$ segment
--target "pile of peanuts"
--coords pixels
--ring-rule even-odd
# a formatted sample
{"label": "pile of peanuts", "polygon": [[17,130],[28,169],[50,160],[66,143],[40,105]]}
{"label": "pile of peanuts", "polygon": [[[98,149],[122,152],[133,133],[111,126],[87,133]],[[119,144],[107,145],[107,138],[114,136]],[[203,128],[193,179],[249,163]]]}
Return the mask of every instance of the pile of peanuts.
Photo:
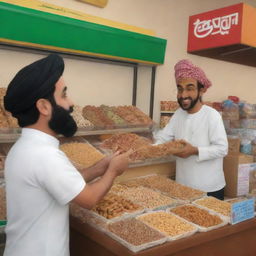
{"label": "pile of peanuts", "polygon": [[116,222],[108,225],[108,229],[115,234],[131,244],[137,246],[164,238],[164,235],[157,231],[151,228],[140,221],[133,218],[129,218],[131,219],[127,219]]}
{"label": "pile of peanuts", "polygon": [[213,197],[206,197],[195,201],[196,204],[206,207],[216,212],[226,216],[230,216],[231,212],[231,204],[227,202],[219,200]]}
{"label": "pile of peanuts", "polygon": [[117,192],[117,194],[142,206],[145,208],[148,208],[153,209],[157,207],[168,205],[173,205],[177,201],[173,199],[164,195],[163,195],[159,192],[151,190],[151,189],[140,186],[141,187],[135,187],[128,188],[119,192]]}
{"label": "pile of peanuts", "polygon": [[117,195],[112,193],[108,193],[92,210],[96,212],[100,215],[108,219],[111,219],[115,217],[123,215],[125,213],[130,213],[138,210],[142,210],[140,206],[132,202]]}
{"label": "pile of peanuts", "polygon": [[137,218],[152,227],[168,235],[173,237],[175,236],[182,235],[195,230],[195,227],[191,224],[188,223],[184,221],[172,214],[166,212],[158,211],[160,212],[156,212],[142,215],[138,217]]}
{"label": "pile of peanuts", "polygon": [[220,217],[211,214],[207,211],[205,210],[192,205],[184,205],[170,210],[172,212],[181,217],[191,222],[203,227],[209,227],[217,225],[222,223],[223,222]]}
{"label": "pile of peanuts", "polygon": [[82,167],[86,168],[92,166],[103,158],[104,158],[104,155],[87,143],[75,142],[71,142],[73,143],[66,143],[61,145],[60,148],[67,156],[72,162],[81,166]]}

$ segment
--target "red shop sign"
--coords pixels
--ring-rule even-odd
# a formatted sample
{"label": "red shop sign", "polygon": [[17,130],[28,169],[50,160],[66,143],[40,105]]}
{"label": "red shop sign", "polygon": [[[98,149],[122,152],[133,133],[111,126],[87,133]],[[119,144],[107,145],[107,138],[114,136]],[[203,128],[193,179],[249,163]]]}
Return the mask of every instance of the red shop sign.
{"label": "red shop sign", "polygon": [[189,23],[188,46],[188,52],[191,52],[211,48],[229,45],[235,44],[239,44],[241,40],[242,20],[243,7],[243,3],[235,5],[199,14],[195,15],[189,17]]}

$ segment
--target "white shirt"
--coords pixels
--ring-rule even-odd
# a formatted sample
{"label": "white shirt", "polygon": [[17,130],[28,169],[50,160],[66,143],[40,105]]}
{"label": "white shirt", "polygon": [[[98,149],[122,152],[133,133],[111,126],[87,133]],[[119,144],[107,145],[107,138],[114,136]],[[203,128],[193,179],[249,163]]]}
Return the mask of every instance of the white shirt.
{"label": "white shirt", "polygon": [[7,192],[7,225],[6,229],[7,239],[4,256],[69,256],[69,208],[68,203],[80,193],[85,186],[85,182],[82,176],[70,162],[64,153],[59,150],[59,142],[56,138],[35,129],[23,128],[21,136],[11,149],[7,157],[5,164],[6,194]]}
{"label": "white shirt", "polygon": [[198,148],[198,156],[194,155],[187,158],[181,158],[177,157],[176,164],[176,181],[187,186],[207,192],[213,192],[222,189],[225,185],[225,180],[223,170],[223,157],[227,154],[228,146],[227,137],[221,116],[216,110],[204,104],[199,111],[193,114],[190,114],[180,108],[176,111],[166,127],[155,135],[156,144],[160,144],[174,139],[176,140],[183,139]]}

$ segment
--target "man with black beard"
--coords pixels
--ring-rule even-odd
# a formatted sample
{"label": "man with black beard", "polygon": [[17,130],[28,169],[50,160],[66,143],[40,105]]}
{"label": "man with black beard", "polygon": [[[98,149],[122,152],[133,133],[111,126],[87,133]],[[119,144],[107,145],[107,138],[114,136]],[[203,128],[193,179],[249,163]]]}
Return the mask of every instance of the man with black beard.
{"label": "man with black beard", "polygon": [[7,225],[6,229],[7,239],[4,256],[69,256],[69,202],[73,201],[83,207],[90,209],[106,194],[112,185],[115,178],[122,173],[128,167],[128,159],[127,154],[116,154],[111,157],[107,157],[92,167],[78,172],[63,152],[59,150],[59,142],[57,138],[59,134],[69,137],[75,134],[77,126],[71,115],[73,104],[67,95],[67,87],[62,76],[64,69],[64,63],[62,58],[54,53],[47,57],[39,60],[21,69],[9,84],[4,100],[4,104],[7,111],[11,112],[13,116],[17,118],[19,124],[22,128],[21,136],[8,153],[5,165],[5,172],[7,203]]}
{"label": "man with black beard", "polygon": [[181,60],[175,66],[175,74],[177,90],[177,98],[180,108],[176,111],[167,125],[164,129],[155,134],[156,144],[160,144],[172,140],[183,140],[185,145],[181,152],[177,154],[176,165],[176,181],[187,186],[207,192],[209,196],[213,196],[219,199],[224,199],[224,194],[225,180],[223,170],[223,157],[227,154],[228,148],[227,138],[221,116],[216,110],[202,103],[202,96],[211,85],[211,83],[207,78],[203,70],[187,60]]}

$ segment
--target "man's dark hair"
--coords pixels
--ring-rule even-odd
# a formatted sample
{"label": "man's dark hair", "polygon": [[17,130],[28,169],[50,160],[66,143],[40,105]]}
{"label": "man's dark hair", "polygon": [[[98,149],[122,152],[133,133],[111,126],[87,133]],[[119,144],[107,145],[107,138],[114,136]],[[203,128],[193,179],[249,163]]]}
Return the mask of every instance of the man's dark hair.
{"label": "man's dark hair", "polygon": [[[36,106],[36,102],[34,105],[27,110],[17,114],[14,116],[17,118],[19,126],[22,127],[24,127],[35,124],[38,121],[39,117],[39,111]],[[53,94],[55,89],[55,85],[53,88],[53,91],[47,96],[42,98],[50,100],[51,105],[54,100],[54,96]]]}
{"label": "man's dark hair", "polygon": [[[199,92],[203,87],[204,89],[204,85],[202,84],[198,81],[197,80],[198,92],[199,94]],[[200,102],[202,102],[202,96],[199,97]]]}
{"label": "man's dark hair", "polygon": [[36,106],[36,104],[33,105],[33,106],[26,111],[23,112],[16,115],[15,117],[17,118],[19,126],[21,127],[25,127],[33,124],[36,123],[39,117],[39,112]]}
{"label": "man's dark hair", "polygon": [[199,92],[200,90],[200,89],[204,88],[204,85],[202,84],[198,81],[197,80],[198,90]]}

